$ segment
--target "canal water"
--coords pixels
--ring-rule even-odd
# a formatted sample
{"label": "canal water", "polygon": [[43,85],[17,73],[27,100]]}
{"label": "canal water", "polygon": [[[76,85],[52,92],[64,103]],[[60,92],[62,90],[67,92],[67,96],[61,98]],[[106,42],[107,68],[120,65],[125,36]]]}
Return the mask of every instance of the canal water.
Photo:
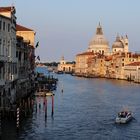
{"label": "canal water", "polygon": [[[47,101],[48,105],[47,110],[47,118],[45,118],[45,111],[43,105],[44,98],[36,98],[36,101],[41,103],[41,108],[36,111],[34,107],[34,113],[23,121],[21,123],[19,132],[17,136],[15,136],[14,131],[10,125],[8,131],[4,138],[7,140],[17,139],[22,140],[140,140],[140,84],[131,83],[126,81],[119,80],[103,79],[91,79],[75,77],[67,74],[60,75],[54,75],[59,79],[56,91],[53,92],[55,93],[54,100],[54,114],[52,117],[51,112],[52,107],[51,105],[52,101],[51,97],[47,97]],[[118,112],[123,108],[130,109],[133,113],[134,119],[130,123],[126,124],[115,124],[115,118]]]}

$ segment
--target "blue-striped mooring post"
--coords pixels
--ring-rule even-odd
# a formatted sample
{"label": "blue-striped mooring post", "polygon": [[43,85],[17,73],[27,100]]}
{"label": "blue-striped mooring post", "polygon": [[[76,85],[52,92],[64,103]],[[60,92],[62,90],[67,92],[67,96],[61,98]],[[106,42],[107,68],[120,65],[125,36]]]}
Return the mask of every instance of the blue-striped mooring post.
{"label": "blue-striped mooring post", "polygon": [[17,129],[19,129],[19,113],[20,111],[18,106],[17,110],[17,114],[16,125]]}
{"label": "blue-striped mooring post", "polygon": [[1,118],[2,120],[1,113],[1,109],[0,112],[0,139],[1,137],[2,133],[2,129]]}

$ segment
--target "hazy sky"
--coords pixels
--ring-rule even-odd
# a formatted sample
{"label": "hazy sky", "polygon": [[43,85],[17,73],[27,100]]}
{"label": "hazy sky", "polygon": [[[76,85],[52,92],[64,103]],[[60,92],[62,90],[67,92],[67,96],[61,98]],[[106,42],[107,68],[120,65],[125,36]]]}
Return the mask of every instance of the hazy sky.
{"label": "hazy sky", "polygon": [[36,32],[36,42],[39,41],[40,45],[36,50],[36,55],[39,55],[43,62],[49,61],[50,62],[55,61],[59,61],[62,55],[64,55],[65,59],[69,61],[73,61],[75,59],[75,55],[84,51],[88,48],[89,41],[91,40],[95,33],[97,25],[100,22],[103,28],[103,31],[107,40],[108,40],[111,48],[112,44],[116,37],[117,33],[124,36],[127,33],[130,42],[129,46],[129,50],[134,52],[135,51],[140,51],[140,0],[0,0],[0,6],[9,6],[13,3],[16,8],[17,23],[32,29]]}

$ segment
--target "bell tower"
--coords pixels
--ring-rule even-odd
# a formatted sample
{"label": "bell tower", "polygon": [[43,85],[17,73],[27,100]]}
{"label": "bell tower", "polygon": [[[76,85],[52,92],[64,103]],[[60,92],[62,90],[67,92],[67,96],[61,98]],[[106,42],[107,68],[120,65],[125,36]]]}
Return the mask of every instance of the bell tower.
{"label": "bell tower", "polygon": [[66,64],[66,61],[64,60],[64,56],[62,56],[60,62],[60,64]]}
{"label": "bell tower", "polygon": [[129,45],[128,36],[127,35],[123,38],[122,36],[121,41],[123,44],[124,48],[124,52],[128,52],[129,50]]}
{"label": "bell tower", "polygon": [[128,52],[129,51],[129,47],[128,36],[126,34],[126,37],[124,39],[124,44],[125,42],[124,48],[124,52]]}

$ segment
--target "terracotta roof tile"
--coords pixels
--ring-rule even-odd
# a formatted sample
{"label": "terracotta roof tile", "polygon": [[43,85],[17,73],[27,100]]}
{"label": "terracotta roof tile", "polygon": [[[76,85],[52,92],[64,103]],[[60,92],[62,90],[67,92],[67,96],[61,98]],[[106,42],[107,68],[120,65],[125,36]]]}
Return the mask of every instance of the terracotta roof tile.
{"label": "terracotta roof tile", "polygon": [[33,30],[23,26],[17,24],[16,26],[16,30],[19,31],[33,31]]}
{"label": "terracotta roof tile", "polygon": [[105,61],[109,61],[112,60],[112,56],[107,56],[106,58],[105,56]]}
{"label": "terracotta roof tile", "polygon": [[7,12],[11,11],[11,7],[0,7],[0,12]]}
{"label": "terracotta roof tile", "polygon": [[140,66],[140,62],[134,62],[132,63],[125,65],[127,66]]}
{"label": "terracotta roof tile", "polygon": [[77,54],[77,56],[86,55],[94,55],[94,53],[92,52],[84,52],[80,54]]}
{"label": "terracotta roof tile", "polygon": [[0,7],[0,12],[10,12],[14,11],[15,13],[15,7],[14,6],[11,6],[7,7]]}

